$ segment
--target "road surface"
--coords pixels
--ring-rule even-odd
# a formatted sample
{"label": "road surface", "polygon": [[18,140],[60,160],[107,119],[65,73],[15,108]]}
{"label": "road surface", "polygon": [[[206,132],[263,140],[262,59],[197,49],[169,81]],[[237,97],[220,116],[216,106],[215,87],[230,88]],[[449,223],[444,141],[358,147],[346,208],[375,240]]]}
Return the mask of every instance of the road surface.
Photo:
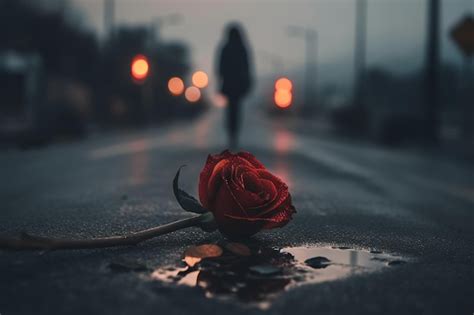
{"label": "road surface", "polygon": [[[185,249],[194,244],[215,241],[221,237],[218,232],[207,234],[196,229],[184,230],[145,242],[137,246],[107,249],[41,252],[37,251],[16,252],[0,251],[0,314],[183,314],[187,313],[214,314],[262,313],[273,314],[470,314],[474,311],[474,236],[474,168],[468,161],[454,161],[428,153],[386,149],[367,144],[343,141],[320,133],[298,133],[301,128],[282,119],[270,119],[260,114],[251,115],[247,113],[241,147],[255,154],[264,164],[288,183],[298,212],[291,223],[284,228],[259,234],[256,240],[269,246],[282,247],[314,244],[378,250],[406,257],[409,263],[377,273],[360,275],[337,281],[305,286],[283,294],[265,311],[232,302],[205,298],[199,289],[166,285],[145,279],[135,272],[113,273],[108,268],[110,262],[120,258],[135,259],[157,267],[178,262]],[[216,153],[225,148],[225,135],[221,126],[221,112],[215,110],[193,123],[184,123],[143,131],[94,136],[82,142],[64,143],[29,151],[6,151],[0,153],[1,184],[0,236],[16,236],[22,231],[47,236],[82,238],[123,234],[187,217],[172,196],[171,182],[177,168],[184,163],[189,166],[183,170],[181,183],[189,192],[196,193],[198,175],[209,153]]]}

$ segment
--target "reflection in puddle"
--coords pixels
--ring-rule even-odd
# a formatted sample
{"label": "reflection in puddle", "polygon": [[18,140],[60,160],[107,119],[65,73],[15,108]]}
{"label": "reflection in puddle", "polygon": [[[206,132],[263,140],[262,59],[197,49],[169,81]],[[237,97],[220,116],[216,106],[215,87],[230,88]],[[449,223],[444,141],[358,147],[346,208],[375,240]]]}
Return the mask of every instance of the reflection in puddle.
{"label": "reflection in puddle", "polygon": [[211,259],[206,259],[194,267],[170,267],[158,268],[151,274],[151,278],[159,281],[181,285],[201,287],[209,298],[233,299],[261,309],[267,309],[278,294],[302,285],[318,283],[340,279],[361,273],[377,271],[390,266],[402,265],[405,261],[399,257],[377,251],[360,250],[326,247],[289,247],[280,249],[261,247],[251,247],[252,256],[238,256],[228,252],[219,257]]}
{"label": "reflection in puddle", "polygon": [[[389,262],[400,260],[398,257],[380,252],[376,254],[363,250],[356,250],[343,247],[339,248],[323,247],[295,247],[293,248],[285,248],[284,251],[293,255],[297,263],[298,267],[310,272],[306,273],[305,281],[293,283],[299,285],[313,283],[318,283],[335,280],[359,273],[376,271],[388,266]],[[309,259],[315,257],[324,257],[328,259],[329,263],[322,265],[328,267],[322,268],[314,268],[309,266]]]}

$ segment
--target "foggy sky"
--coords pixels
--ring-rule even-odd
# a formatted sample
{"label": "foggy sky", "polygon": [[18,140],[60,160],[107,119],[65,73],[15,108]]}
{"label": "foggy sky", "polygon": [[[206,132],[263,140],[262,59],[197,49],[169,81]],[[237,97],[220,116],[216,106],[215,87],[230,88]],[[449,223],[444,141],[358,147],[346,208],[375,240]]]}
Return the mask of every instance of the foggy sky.
{"label": "foggy sky", "polygon": [[[323,68],[334,64],[333,75],[321,80],[351,80],[353,71],[354,19],[355,0],[316,0],[312,1],[292,0],[138,0],[116,0],[115,9],[115,23],[136,25],[150,22],[153,18],[178,13],[182,16],[182,24],[165,26],[161,30],[162,39],[181,39],[190,44],[194,68],[212,72],[214,55],[225,25],[230,21],[240,21],[245,26],[254,57],[257,73],[262,74],[278,71],[291,71],[304,65],[304,41],[300,38],[289,37],[286,29],[288,25],[297,25],[312,28],[318,31],[318,65]],[[411,72],[422,66],[425,42],[425,26],[426,0],[368,0],[367,66],[378,65],[399,73]],[[474,0],[442,0],[442,22],[441,26],[442,58],[460,65],[462,61],[461,55],[448,36],[449,30],[455,22],[468,13],[474,14]],[[83,17],[83,25],[98,32],[101,37],[104,33],[103,10],[103,0],[70,0],[71,8],[80,10]],[[276,69],[268,55],[276,55],[283,63],[283,69]]]}

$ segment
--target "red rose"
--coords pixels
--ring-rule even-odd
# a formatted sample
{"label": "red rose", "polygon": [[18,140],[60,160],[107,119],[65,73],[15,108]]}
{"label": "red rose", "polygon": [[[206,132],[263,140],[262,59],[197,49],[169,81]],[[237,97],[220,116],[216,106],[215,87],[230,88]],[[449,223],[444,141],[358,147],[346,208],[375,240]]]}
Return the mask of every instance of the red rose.
{"label": "red rose", "polygon": [[220,231],[225,235],[237,237],[250,236],[263,229],[269,229],[283,226],[289,222],[296,211],[291,201],[291,196],[285,183],[269,172],[252,154],[245,152],[234,154],[227,150],[217,155],[209,155],[205,165],[200,175],[199,184],[199,197],[202,205],[213,213]]}

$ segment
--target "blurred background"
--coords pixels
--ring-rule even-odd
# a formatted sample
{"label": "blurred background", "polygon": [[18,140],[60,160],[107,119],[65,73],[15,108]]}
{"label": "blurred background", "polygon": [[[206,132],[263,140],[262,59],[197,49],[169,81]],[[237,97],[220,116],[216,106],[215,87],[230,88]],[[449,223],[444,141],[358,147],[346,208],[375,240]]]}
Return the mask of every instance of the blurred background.
{"label": "blurred background", "polygon": [[[215,75],[216,52],[221,42],[226,24],[236,20],[244,26],[256,85],[245,103],[245,115],[258,113],[258,119],[278,122],[307,135],[329,134],[394,146],[435,146],[465,153],[472,147],[474,111],[473,64],[474,2],[470,0],[372,0],[256,1],[82,0],[1,0],[0,5],[1,36],[0,47],[0,148],[30,148],[60,141],[83,139],[104,132],[166,126],[179,122],[192,121],[226,107],[226,100],[219,92]],[[243,129],[249,125],[244,119]]]}
{"label": "blurred background", "polygon": [[[288,185],[297,214],[286,227],[258,235],[254,240],[272,248],[315,244],[347,249],[348,266],[358,261],[356,248],[399,255],[406,263],[368,277],[360,275],[337,282],[303,287],[278,297],[266,314],[471,314],[473,309],[474,169],[474,0],[0,0],[0,209],[0,237],[25,238],[23,231],[40,236],[79,239],[125,234],[189,217],[177,204],[172,191],[172,180],[180,165],[186,164],[179,181],[183,189],[196,196],[198,178],[207,156],[228,148],[226,116],[237,102],[241,105],[240,136],[234,149],[249,151]],[[166,314],[263,314],[256,310],[205,297],[200,291],[169,288],[149,281],[145,274],[116,273],[108,266],[119,257],[154,268],[177,264],[188,246],[216,241],[219,237],[191,228],[134,246],[107,250],[26,252],[0,251],[0,314],[156,314],[157,309]],[[244,40],[239,53],[229,54],[227,77],[237,91],[252,86],[244,99],[225,99],[217,69],[229,22],[241,24]],[[242,47],[248,47],[248,58],[243,58]],[[233,72],[249,74],[247,82],[238,74]],[[334,266],[339,278],[341,268]]]}

